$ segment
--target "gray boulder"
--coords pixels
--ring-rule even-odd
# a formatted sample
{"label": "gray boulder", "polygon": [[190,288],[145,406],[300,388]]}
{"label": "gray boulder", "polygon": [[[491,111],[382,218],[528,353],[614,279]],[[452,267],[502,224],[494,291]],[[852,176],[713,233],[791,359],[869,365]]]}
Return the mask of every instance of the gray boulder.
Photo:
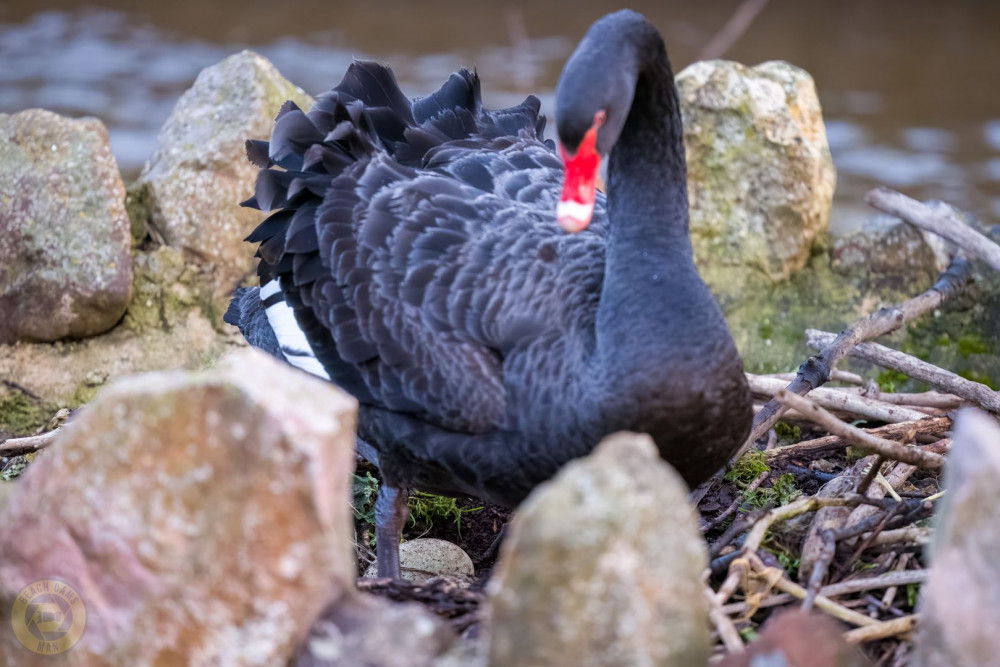
{"label": "gray boulder", "polygon": [[1000,547],[1000,453],[1000,425],[993,416],[971,409],[959,412],[944,481],[946,492],[942,506],[934,519],[935,531],[930,547],[931,569],[919,606],[921,617],[918,633],[916,663],[925,667],[968,667],[997,664],[1000,653],[1000,638],[991,620],[1000,606],[1000,564],[996,558]]}
{"label": "gray boulder", "polygon": [[44,110],[32,109],[12,115],[0,114],[0,244],[0,344],[22,341],[52,341],[68,337],[79,338],[98,334],[112,327],[122,316],[130,299],[131,271],[129,222],[124,208],[124,188],[103,124],[94,118],[69,119]]}
{"label": "gray boulder", "polygon": [[246,160],[245,140],[269,138],[276,112],[287,99],[308,110],[313,99],[282,77],[268,60],[246,50],[202,71],[192,87],[181,97],[158,136],[156,151],[128,193],[134,233],[144,234],[147,225],[169,245],[179,247],[213,268],[215,286],[220,294],[231,292],[234,285],[252,269],[252,249],[242,241],[264,217],[259,211],[239,207],[239,203],[252,195],[258,169]]}
{"label": "gray boulder", "polygon": [[701,575],[707,563],[706,549],[687,498],[687,488],[678,474],[659,457],[650,437],[622,432],[606,439],[587,457],[568,464],[554,479],[535,490],[515,515],[490,587],[492,606],[489,621],[489,666],[502,667],[521,665],[630,666],[662,665],[703,667],[709,655],[708,615]]}
{"label": "gray boulder", "polygon": [[769,62],[750,68],[730,61],[705,61],[692,64],[676,76],[681,101],[687,157],[692,239],[698,264],[709,285],[719,294],[734,289],[726,277],[732,275],[731,269],[753,268],[780,282],[805,265],[814,240],[827,230],[836,177],[814,82],[807,72],[784,62]]}

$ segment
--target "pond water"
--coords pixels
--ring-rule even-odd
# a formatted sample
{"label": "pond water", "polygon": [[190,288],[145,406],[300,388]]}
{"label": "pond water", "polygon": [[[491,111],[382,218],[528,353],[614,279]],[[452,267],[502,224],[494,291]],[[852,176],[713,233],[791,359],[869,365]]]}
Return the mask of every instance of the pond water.
{"label": "pond water", "polygon": [[[539,0],[524,4],[386,0],[344,4],[327,0],[176,2],[105,0],[91,3],[8,0],[0,5],[0,113],[40,106],[66,115],[96,115],[110,128],[113,150],[127,178],[135,175],[152,151],[156,133],[176,101],[201,69],[240,49],[251,48],[270,58],[285,76],[315,95],[336,83],[353,56],[390,62],[405,90],[414,96],[432,91],[459,65],[476,66],[482,77],[487,105],[515,104],[528,93],[538,94],[551,115],[552,92],[565,58],[593,19],[621,5],[593,0],[570,4]],[[780,58],[807,69],[817,82],[839,178],[833,228],[849,229],[868,213],[860,199],[868,188],[884,183],[920,198],[940,197],[993,221],[1000,219],[1000,2],[913,0],[771,0],[725,56],[749,64]],[[677,70],[692,62],[733,13],[740,2],[675,2],[632,2],[662,30]]]}

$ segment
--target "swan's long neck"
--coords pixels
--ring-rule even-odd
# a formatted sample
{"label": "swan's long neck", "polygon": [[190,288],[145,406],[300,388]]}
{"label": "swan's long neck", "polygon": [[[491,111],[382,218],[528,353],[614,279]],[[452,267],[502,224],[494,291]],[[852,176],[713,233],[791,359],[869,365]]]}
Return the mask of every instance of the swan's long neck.
{"label": "swan's long neck", "polygon": [[662,42],[657,34],[651,43],[636,44],[636,84],[632,104],[618,140],[610,154],[607,195],[611,229],[607,249],[605,277],[597,316],[596,349],[604,378],[648,377],[670,369],[650,369],[649,364],[698,356],[689,353],[703,344],[703,337],[714,332],[721,322],[717,308],[695,269],[689,233],[685,154],[676,88]]}

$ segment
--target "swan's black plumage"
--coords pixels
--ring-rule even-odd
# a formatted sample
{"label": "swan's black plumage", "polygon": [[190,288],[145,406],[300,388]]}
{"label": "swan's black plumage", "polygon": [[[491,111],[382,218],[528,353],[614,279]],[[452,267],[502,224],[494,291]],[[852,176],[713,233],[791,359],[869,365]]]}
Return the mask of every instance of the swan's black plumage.
{"label": "swan's black plumage", "polygon": [[[662,453],[692,484],[702,481],[720,466],[748,433],[751,411],[741,363],[718,308],[694,267],[688,230],[683,147],[673,78],[659,34],[640,16],[625,10],[597,22],[566,67],[558,92],[561,139],[572,149],[600,108],[609,111],[597,148],[611,151],[607,202],[600,194],[589,229],[573,236],[562,231],[554,218],[564,170],[551,142],[543,141],[544,119],[534,96],[514,108],[492,111],[482,108],[478,75],[462,69],[431,96],[408,101],[388,68],[371,62],[354,62],[340,84],[304,112],[289,101],[280,111],[270,142],[249,141],[249,158],[261,168],[254,197],[245,204],[273,213],[247,240],[258,244],[260,284],[281,281],[268,299],[286,302],[325,374],[360,400],[359,437],[392,486],[483,498],[512,506],[570,459],[587,453],[605,434],[624,429],[651,433]],[[260,308],[252,308],[257,288],[237,294],[226,318],[253,340],[273,341],[259,332],[269,325]]]}

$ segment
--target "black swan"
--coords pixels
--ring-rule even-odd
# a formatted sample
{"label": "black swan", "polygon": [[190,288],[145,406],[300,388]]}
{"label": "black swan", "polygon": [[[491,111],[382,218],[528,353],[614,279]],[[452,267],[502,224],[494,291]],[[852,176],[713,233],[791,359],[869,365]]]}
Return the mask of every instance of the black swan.
{"label": "black swan", "polygon": [[[534,96],[514,108],[492,111],[482,108],[478,75],[462,69],[432,95],[411,101],[403,95],[387,66],[355,61],[338,87],[320,96],[308,114],[287,101],[277,118],[270,142],[248,141],[248,157],[261,168],[250,207],[276,211],[247,238],[258,247],[260,287],[238,290],[225,317],[253,344],[350,392],[360,401],[358,450],[380,468],[383,484],[376,506],[379,576],[399,576],[398,543],[409,488],[514,506],[570,459],[587,454],[606,434],[623,430],[649,433],[663,455],[693,486],[719,469],[748,434],[753,413],[742,364],[718,306],[696,270],[689,236],[685,157],[676,88],[661,36],[642,16],[626,9],[597,20],[565,66],[557,90],[557,126],[563,160],[542,136],[544,121]],[[610,153],[606,197],[594,188],[601,156]]]}

